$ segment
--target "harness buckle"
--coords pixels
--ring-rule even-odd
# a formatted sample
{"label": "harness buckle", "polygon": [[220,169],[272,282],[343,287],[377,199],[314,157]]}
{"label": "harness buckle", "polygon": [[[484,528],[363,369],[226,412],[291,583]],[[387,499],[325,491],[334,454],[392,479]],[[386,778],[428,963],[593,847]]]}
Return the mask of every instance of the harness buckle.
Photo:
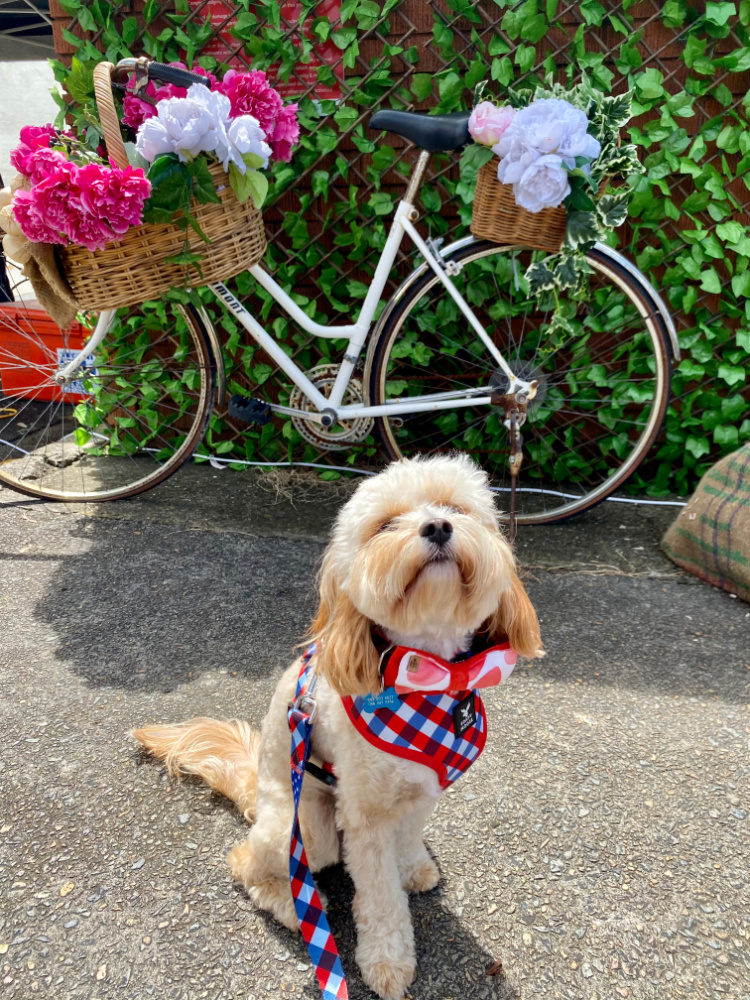
{"label": "harness buckle", "polygon": [[308,723],[312,723],[317,711],[317,704],[316,700],[304,692],[289,706],[291,710],[296,710],[301,712],[308,716]]}

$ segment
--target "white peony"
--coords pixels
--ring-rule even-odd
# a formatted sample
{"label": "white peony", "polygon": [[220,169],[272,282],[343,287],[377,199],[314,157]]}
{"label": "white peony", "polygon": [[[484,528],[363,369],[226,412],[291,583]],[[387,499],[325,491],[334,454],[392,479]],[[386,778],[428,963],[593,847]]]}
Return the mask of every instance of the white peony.
{"label": "white peony", "polygon": [[186,98],[171,98],[158,102],[157,115],[144,121],[138,130],[136,142],[136,151],[150,163],[159,155],[175,152],[182,161],[188,161],[202,152],[215,152],[221,160],[227,156],[229,145],[227,129],[231,107],[228,97],[195,83],[189,88]]}
{"label": "white peony", "polygon": [[247,167],[242,155],[250,153],[262,161],[255,165],[263,169],[267,166],[271,152],[271,148],[265,141],[265,133],[255,117],[248,115],[244,115],[236,118],[232,121],[228,130],[228,143],[226,156],[221,158],[224,169],[228,170],[230,161],[235,164],[240,173],[244,174]]}
{"label": "white peony", "polygon": [[528,166],[533,160],[532,154],[538,155],[556,154],[568,168],[575,169],[577,156],[595,160],[601,149],[599,141],[587,134],[588,120],[584,112],[575,108],[567,101],[551,98],[536,100],[516,113],[507,130],[492,150],[497,156],[512,163],[524,160]]}
{"label": "white peony", "polygon": [[529,212],[536,213],[546,208],[559,207],[570,193],[568,175],[563,165],[563,160],[558,154],[540,155],[525,168],[520,176],[513,183],[514,196],[517,204]]}

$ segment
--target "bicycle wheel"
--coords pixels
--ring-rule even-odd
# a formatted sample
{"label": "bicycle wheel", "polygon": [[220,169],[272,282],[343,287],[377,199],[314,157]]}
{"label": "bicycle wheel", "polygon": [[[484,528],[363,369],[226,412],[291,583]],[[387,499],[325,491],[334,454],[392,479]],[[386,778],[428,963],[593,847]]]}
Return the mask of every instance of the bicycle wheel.
{"label": "bicycle wheel", "polygon": [[[536,251],[471,240],[443,256],[452,278],[517,376],[540,382],[522,430],[524,458],[517,497],[517,516],[519,523],[550,523],[585,511],[622,486],[647,454],[660,430],[669,399],[671,353],[665,317],[630,272],[597,247],[586,256],[591,269],[588,292],[580,303],[568,293],[557,293],[568,327],[550,334],[554,300],[539,302],[529,295],[524,273],[529,264],[540,256]],[[427,271],[393,308],[369,356],[366,377],[371,402],[377,406],[397,397],[507,386],[507,380],[432,271]],[[507,433],[503,408],[480,404],[375,420],[382,443],[390,459],[455,451],[467,451],[484,468],[507,509],[510,486]]]}
{"label": "bicycle wheel", "polygon": [[60,388],[53,379],[58,369],[81,349],[97,317],[93,316],[64,332],[41,312],[17,302],[0,306],[0,485],[34,496],[63,501],[102,501],[131,497],[163,481],[188,459],[199,443],[211,411],[215,379],[214,361],[202,322],[193,308],[162,299],[119,311],[105,342],[84,360],[78,380]]}

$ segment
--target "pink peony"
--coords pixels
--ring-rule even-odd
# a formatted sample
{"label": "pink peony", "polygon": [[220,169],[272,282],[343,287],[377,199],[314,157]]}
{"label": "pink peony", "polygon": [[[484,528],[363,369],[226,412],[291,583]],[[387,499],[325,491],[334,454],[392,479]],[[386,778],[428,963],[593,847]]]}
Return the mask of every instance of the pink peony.
{"label": "pink peony", "polygon": [[514,117],[514,110],[508,106],[499,108],[489,101],[483,101],[473,109],[470,116],[468,126],[470,134],[477,143],[487,146],[494,146],[500,139],[507,129]]}
{"label": "pink peony", "polygon": [[[155,105],[141,100],[133,95],[128,94],[124,97],[122,122],[136,131],[144,121],[156,115],[157,110]],[[188,89],[167,83],[158,87],[154,82],[149,81],[145,93],[156,101],[177,97],[185,97]],[[217,79],[198,65],[190,71],[206,78],[212,90],[218,87]],[[180,62],[171,62],[169,66],[187,70],[186,66]],[[135,87],[135,80],[131,80],[127,88],[131,90]]]}
{"label": "pink peony", "polygon": [[117,239],[117,235],[104,219],[98,218],[87,213],[81,212],[70,215],[68,226],[67,234],[73,243],[86,247],[90,251],[102,250],[110,242]]}
{"label": "pink peony", "polygon": [[42,148],[49,148],[52,138],[57,136],[55,128],[50,124],[41,127],[27,126],[21,129],[19,145],[10,153],[10,160],[13,167],[21,173],[28,176],[31,170],[30,161],[35,151]]}
{"label": "pink peony", "polygon": [[257,120],[267,137],[273,134],[277,120],[283,110],[283,102],[281,97],[269,84],[265,73],[261,71],[252,71],[245,73],[229,70],[218,88],[231,100],[231,117],[250,115]]}
{"label": "pink peony", "polygon": [[[44,220],[47,226],[59,234],[70,235],[71,220],[82,211],[75,179],[78,168],[73,164],[66,161],[55,174],[51,174],[35,185],[30,193],[34,201],[35,210]],[[59,238],[54,242],[66,242]]]}
{"label": "pink peony", "polygon": [[28,175],[32,184],[36,185],[50,175],[56,173],[63,164],[67,163],[66,157],[62,153],[48,148],[43,147],[35,150],[27,159]]}
{"label": "pink peony", "polygon": [[142,220],[144,204],[150,193],[151,187],[141,168],[110,169],[97,164],[88,164],[79,170],[76,179],[80,194],[80,203],[85,213],[105,222],[116,235],[123,235],[131,226],[138,225]]}
{"label": "pink peony", "polygon": [[67,243],[66,239],[58,234],[48,223],[44,216],[39,212],[34,192],[20,190],[15,193],[12,203],[13,215],[26,238],[33,242],[60,243]]}
{"label": "pink peony", "polygon": [[290,162],[293,146],[299,141],[299,126],[297,118],[297,104],[290,104],[283,108],[278,117],[273,134],[269,139],[274,159],[284,162]]}

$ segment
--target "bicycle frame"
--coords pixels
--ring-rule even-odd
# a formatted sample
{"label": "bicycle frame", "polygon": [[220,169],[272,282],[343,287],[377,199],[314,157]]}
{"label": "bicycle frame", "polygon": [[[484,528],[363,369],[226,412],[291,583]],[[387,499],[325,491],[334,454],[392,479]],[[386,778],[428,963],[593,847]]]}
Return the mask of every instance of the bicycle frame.
{"label": "bicycle frame", "polygon": [[[404,197],[397,206],[388,236],[357,321],[352,324],[329,326],[316,323],[300,308],[268,272],[258,264],[248,270],[295,323],[314,336],[329,338],[348,338],[348,344],[330,395],[326,398],[314,384],[222,282],[215,282],[208,286],[233,313],[256,342],[303,393],[316,410],[303,411],[269,403],[274,412],[306,417],[329,426],[341,419],[349,420],[491,404],[490,388],[460,390],[394,400],[382,405],[341,405],[347,388],[372,326],[376,309],[403,240],[407,235],[443,285],[509,381],[508,393],[525,394],[527,399],[533,398],[536,387],[516,377],[500,351],[454,284],[441,258],[421,236],[413,224],[418,216],[414,201],[429,161],[429,153],[422,150]],[[96,329],[80,353],[57,373],[56,382],[64,384],[73,378],[84,358],[104,340],[114,316],[113,309],[100,314]]]}

